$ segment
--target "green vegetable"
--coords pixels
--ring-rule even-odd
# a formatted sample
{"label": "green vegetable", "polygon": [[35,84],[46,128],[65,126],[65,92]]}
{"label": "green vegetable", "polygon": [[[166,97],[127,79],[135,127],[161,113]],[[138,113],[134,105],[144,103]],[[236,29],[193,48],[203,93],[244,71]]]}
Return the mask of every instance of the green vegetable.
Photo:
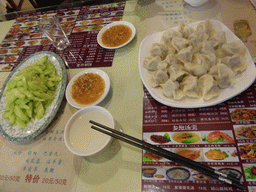
{"label": "green vegetable", "polygon": [[40,120],[44,116],[46,109],[51,103],[55,97],[55,91],[57,87],[58,82],[62,80],[62,77],[58,76],[55,69],[54,65],[48,60],[48,56],[44,56],[39,59],[39,61],[35,62],[21,70],[12,80],[8,82],[6,88],[5,92],[6,96],[6,109],[3,114],[3,118],[9,119],[9,123],[19,126],[21,128],[25,127],[30,120],[35,117]]}
{"label": "green vegetable", "polygon": [[165,133],[163,137],[169,140],[170,142],[171,138],[170,140],[170,135],[167,133]]}
{"label": "green vegetable", "polygon": [[155,160],[149,158],[145,156],[143,156],[143,161],[146,162],[151,162]]}
{"label": "green vegetable", "polygon": [[188,139],[181,142],[184,143],[189,144],[194,142],[198,140],[198,138],[196,137],[192,137]]}

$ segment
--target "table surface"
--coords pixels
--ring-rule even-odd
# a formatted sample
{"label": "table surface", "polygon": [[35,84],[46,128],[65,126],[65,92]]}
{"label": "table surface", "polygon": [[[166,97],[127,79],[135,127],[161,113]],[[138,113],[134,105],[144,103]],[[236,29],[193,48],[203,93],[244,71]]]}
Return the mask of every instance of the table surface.
{"label": "table surface", "polygon": [[[147,36],[154,33],[168,29],[177,25],[174,21],[170,19],[170,15],[181,12],[187,12],[190,14],[186,17],[178,19],[180,20],[186,20],[189,22],[193,22],[209,18],[223,21],[221,10],[221,1],[213,0],[200,7],[192,7],[180,0],[180,6],[172,7],[167,5],[169,1],[161,0],[128,0],[126,3],[123,20],[131,22],[136,27],[137,33],[135,39],[125,47],[116,50],[112,67],[99,68],[106,72],[109,76],[111,81],[111,91],[107,97],[100,105],[108,110],[113,115],[117,128],[128,134],[138,138],[142,138],[143,99],[143,85],[139,75],[138,62],[139,46],[143,39]],[[134,147],[116,140],[114,140],[108,149],[98,155],[87,158],[81,157],[81,166],[75,191],[88,191],[92,192],[101,191],[126,191],[132,192],[141,191],[141,175],[142,151]],[[15,21],[16,20],[5,21],[0,23],[1,32],[0,37],[0,42],[2,41]],[[84,69],[71,69],[67,70],[69,80],[76,74]],[[3,84],[9,73],[7,72],[0,72],[0,86]],[[72,109],[72,113],[76,113],[76,109]]]}

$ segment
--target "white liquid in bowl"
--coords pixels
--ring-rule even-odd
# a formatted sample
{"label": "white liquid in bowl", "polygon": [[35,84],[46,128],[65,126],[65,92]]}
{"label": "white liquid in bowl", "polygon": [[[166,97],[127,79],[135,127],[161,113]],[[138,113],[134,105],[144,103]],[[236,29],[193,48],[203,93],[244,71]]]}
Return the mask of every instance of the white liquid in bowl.
{"label": "white liquid in bowl", "polygon": [[69,138],[71,145],[72,150],[78,153],[87,154],[91,154],[96,152],[103,148],[108,142],[111,138],[107,135],[95,130],[91,128],[92,124],[88,121],[93,120],[97,122],[110,127],[113,128],[112,121],[110,117],[108,115],[98,111],[91,111],[83,114],[75,120],[71,126],[69,134]]}

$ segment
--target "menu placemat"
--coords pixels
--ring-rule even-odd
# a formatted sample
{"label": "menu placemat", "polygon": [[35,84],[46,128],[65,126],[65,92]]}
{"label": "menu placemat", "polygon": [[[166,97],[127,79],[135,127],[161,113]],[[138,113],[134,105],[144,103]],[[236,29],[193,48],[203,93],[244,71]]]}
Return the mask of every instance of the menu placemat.
{"label": "menu placemat", "polygon": [[[3,41],[0,45],[0,71],[11,71],[23,60],[30,55],[39,51],[51,51],[61,55],[65,58],[68,63],[70,68],[102,67],[108,67],[112,65],[115,50],[108,50],[100,47],[97,41],[97,35],[100,29],[112,22],[122,20],[124,8],[125,8],[125,1],[122,2],[98,5],[87,6],[63,9],[44,12],[39,12],[23,15],[17,18],[15,23],[10,30]],[[39,28],[38,23],[40,20],[49,15],[56,15],[58,18],[62,26],[70,41],[71,45],[63,51],[58,51],[42,33],[42,32]],[[57,32],[54,36],[58,36]]]}
{"label": "menu placemat", "polygon": [[70,152],[65,145],[64,140],[64,132],[65,126],[69,118],[74,113],[70,109],[69,105],[66,105],[66,101],[63,102],[57,114],[52,122],[46,130],[37,137],[33,139],[30,143],[20,144],[12,143],[6,140],[1,135],[0,138],[0,182],[0,191],[25,191],[29,192],[38,191],[49,191],[53,192],[62,191],[75,191],[81,163],[81,157],[75,155]]}
{"label": "menu placemat", "polygon": [[[203,108],[191,109],[172,108],[159,103],[152,98],[144,87],[143,128],[143,140],[166,149],[224,172],[231,171],[236,174],[239,179],[246,187],[246,191],[252,192],[256,190],[256,176],[255,172],[256,152],[256,85],[254,84],[246,91],[230,100],[215,106]],[[162,191],[178,191],[182,190],[187,191],[242,191],[231,187],[191,169],[179,165],[159,156],[143,151],[142,186],[142,191],[149,191],[156,188]]]}

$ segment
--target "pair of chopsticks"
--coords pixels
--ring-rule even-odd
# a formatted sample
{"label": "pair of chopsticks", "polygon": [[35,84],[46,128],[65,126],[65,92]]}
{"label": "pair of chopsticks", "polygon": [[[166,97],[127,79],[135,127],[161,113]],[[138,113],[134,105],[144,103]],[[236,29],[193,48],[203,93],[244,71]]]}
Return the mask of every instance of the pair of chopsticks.
{"label": "pair of chopsticks", "polygon": [[159,156],[161,156],[174,162],[192,169],[200,172],[206,175],[223,182],[237,188],[244,190],[245,186],[241,184],[239,179],[234,176],[237,176],[233,173],[224,174],[219,171],[218,171],[213,168],[207,166],[200,163],[184,157],[156,146],[123,133],[91,120],[89,122],[94,125],[90,126],[92,128],[103,133],[132,145],[136,147],[140,148],[155,154]]}

